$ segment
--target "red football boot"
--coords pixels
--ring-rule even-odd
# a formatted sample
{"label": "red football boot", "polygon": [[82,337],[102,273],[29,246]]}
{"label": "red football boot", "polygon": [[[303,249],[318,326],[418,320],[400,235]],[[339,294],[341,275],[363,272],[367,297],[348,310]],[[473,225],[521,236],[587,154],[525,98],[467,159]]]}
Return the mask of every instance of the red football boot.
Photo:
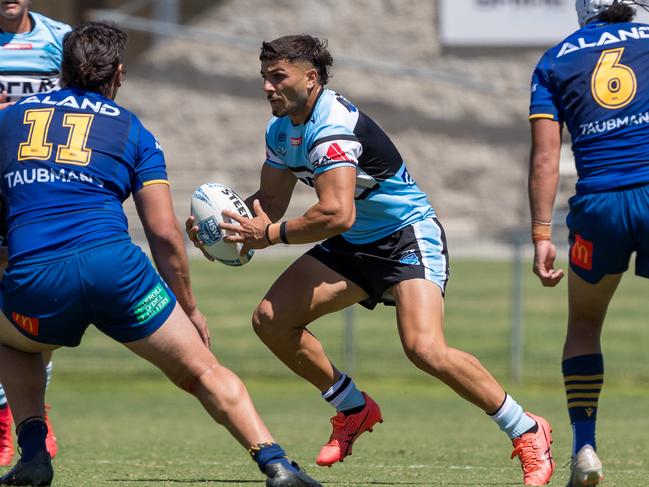
{"label": "red football boot", "polygon": [[555,462],[552,456],[550,446],[552,442],[551,434],[552,430],[549,424],[544,418],[529,413],[525,413],[537,422],[538,428],[536,432],[525,433],[519,437],[513,440],[514,449],[511,455],[512,460],[515,456],[519,457],[524,476],[524,484],[527,486],[542,486],[548,484],[555,468]]}
{"label": "red football boot", "polygon": [[51,422],[49,418],[48,412],[51,407],[48,403],[45,406],[45,422],[47,426],[48,432],[46,438],[46,447],[52,459],[57,455],[58,449],[57,441]]}
{"label": "red football boot", "polygon": [[7,466],[11,465],[14,453],[14,448],[12,434],[12,429],[13,419],[9,405],[7,404],[5,408],[0,408],[0,466]]}
{"label": "red football boot", "polygon": [[354,442],[363,432],[367,431],[371,432],[374,424],[383,422],[380,409],[376,402],[363,391],[366,403],[360,412],[346,416],[342,412],[338,412],[331,420],[333,431],[328,442],[322,448],[317,458],[316,463],[321,466],[330,466],[337,462],[342,462],[345,457],[352,454],[352,446]]}

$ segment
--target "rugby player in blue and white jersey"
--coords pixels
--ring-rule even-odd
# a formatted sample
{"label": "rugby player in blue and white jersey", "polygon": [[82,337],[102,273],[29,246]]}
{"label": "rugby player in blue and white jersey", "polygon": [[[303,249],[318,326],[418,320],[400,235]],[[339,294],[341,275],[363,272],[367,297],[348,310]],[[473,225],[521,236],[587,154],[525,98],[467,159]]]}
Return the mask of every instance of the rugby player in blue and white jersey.
{"label": "rugby player in blue and white jersey", "polygon": [[[396,306],[398,326],[405,354],[419,368],[440,380],[491,416],[515,444],[514,454],[520,456],[526,485],[546,485],[555,467],[550,452],[551,428],[545,419],[525,413],[475,357],[446,345],[443,330],[443,296],[448,277],[448,254],[443,230],[426,196],[413,181],[396,147],[378,125],[343,96],[326,88],[332,58],[323,41],[308,35],[294,35],[263,43],[260,57],[263,86],[274,115],[266,131],[267,158],[262,168],[260,189],[246,201],[257,216],[249,220],[227,213],[238,224],[222,224],[223,228],[237,233],[228,239],[244,243],[244,250],[263,248],[280,243],[293,244],[323,241],[301,257],[280,276],[254,312],[253,327],[262,340],[286,365],[317,388],[323,397],[338,413],[332,418],[333,432],[316,459],[320,466],[330,466],[351,454],[353,441],[383,419],[378,405],[369,395],[359,390],[352,379],[332,364],[319,341],[305,327],[321,316],[359,303],[372,310],[379,302]],[[278,223],[285,213],[297,179],[314,188],[319,201],[302,216]],[[187,221],[187,231],[200,248],[192,216]]]}
{"label": "rugby player in blue and white jersey", "polygon": [[575,196],[570,199],[570,211],[567,219],[570,246],[569,295],[569,316],[562,363],[568,410],[573,432],[572,466],[569,486],[597,485],[603,477],[601,463],[597,455],[595,433],[599,396],[603,385],[604,369],[600,338],[607,307],[628,265],[631,254],[636,253],[636,274],[649,278],[649,86],[649,25],[633,22],[635,12],[630,4],[643,5],[633,1],[595,0],[576,0],[576,6],[580,28],[544,54],[533,73],[530,115],[532,139],[529,185],[533,239],[535,247],[534,269],[544,286],[554,286],[563,278],[563,270],[554,268],[556,249],[551,239],[551,219],[558,181],[562,126],[566,126],[571,136],[578,177]]}
{"label": "rugby player in blue and white jersey", "polygon": [[[42,92],[48,92],[58,88],[63,36],[70,30],[69,26],[33,12],[29,12],[30,0],[0,0],[0,110],[24,96]],[[0,384],[0,466],[11,465],[14,451],[12,436],[12,418],[2,386]],[[53,458],[56,454],[58,449],[55,435],[48,416],[48,435],[47,440],[48,450]],[[43,358],[46,365],[47,382],[49,385],[52,370],[51,353],[46,353]],[[0,214],[4,228],[4,209]],[[3,241],[7,233],[0,232]]]}
{"label": "rugby player in blue and white jersey", "polygon": [[[49,486],[54,475],[45,443],[44,377],[41,353],[62,346],[77,347],[90,323],[123,345],[160,368],[176,385],[197,397],[209,414],[247,448],[265,476],[267,487],[316,487],[321,486],[288,460],[256,412],[246,388],[238,377],[219,363],[209,349],[209,330],[192,292],[182,234],[173,211],[163,152],[155,138],[132,113],[113,102],[124,74],[122,61],[126,44],[126,33],[103,23],[87,23],[65,36],[62,65],[62,89],[48,94],[33,95],[0,112],[0,174],[2,190],[8,204],[9,263],[0,287],[0,378],[5,385],[16,421],[21,458],[14,468],[0,479],[0,485]],[[132,193],[159,275],[141,249],[130,241],[122,202]]]}
{"label": "rugby player in blue and white jersey", "polygon": [[0,0],[0,108],[22,97],[37,93],[48,92],[58,88],[63,36],[71,29],[68,25],[29,11],[30,0]]}

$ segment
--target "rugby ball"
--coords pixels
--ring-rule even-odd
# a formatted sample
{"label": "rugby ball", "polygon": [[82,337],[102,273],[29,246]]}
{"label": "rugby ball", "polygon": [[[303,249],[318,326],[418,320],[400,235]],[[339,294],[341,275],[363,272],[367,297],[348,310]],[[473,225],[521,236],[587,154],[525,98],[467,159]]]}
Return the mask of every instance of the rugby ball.
{"label": "rugby ball", "polygon": [[219,223],[230,223],[235,221],[222,215],[223,210],[229,210],[247,218],[252,218],[252,214],[242,199],[231,189],[224,185],[216,183],[207,183],[198,187],[192,195],[191,204],[191,214],[196,218],[196,224],[199,228],[198,238],[204,243],[204,250],[217,261],[230,266],[240,266],[249,262],[255,252],[252,248],[244,255],[239,255],[243,245],[239,243],[228,242],[223,239],[226,234],[224,230],[220,228]]}

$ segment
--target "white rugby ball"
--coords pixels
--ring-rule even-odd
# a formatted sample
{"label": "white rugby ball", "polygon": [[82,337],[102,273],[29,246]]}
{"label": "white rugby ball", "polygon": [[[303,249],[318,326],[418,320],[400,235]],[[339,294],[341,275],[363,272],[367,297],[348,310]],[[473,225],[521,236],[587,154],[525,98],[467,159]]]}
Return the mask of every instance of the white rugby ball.
{"label": "white rugby ball", "polygon": [[223,239],[226,234],[224,230],[219,227],[220,222],[233,223],[234,221],[227,217],[223,218],[222,211],[229,210],[247,218],[252,218],[252,214],[242,199],[232,190],[224,185],[216,183],[207,183],[198,187],[192,195],[191,204],[191,214],[196,218],[196,224],[199,228],[198,238],[204,243],[204,250],[217,261],[230,266],[240,266],[246,264],[253,257],[254,249],[249,250],[245,255],[239,255],[243,245],[239,243],[228,242]]}

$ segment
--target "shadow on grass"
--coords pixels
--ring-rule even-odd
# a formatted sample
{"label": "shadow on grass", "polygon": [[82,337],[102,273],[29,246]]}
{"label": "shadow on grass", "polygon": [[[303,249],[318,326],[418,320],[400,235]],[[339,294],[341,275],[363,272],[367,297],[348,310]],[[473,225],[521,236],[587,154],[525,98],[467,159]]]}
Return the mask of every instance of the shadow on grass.
{"label": "shadow on grass", "polygon": [[190,484],[214,483],[219,484],[259,484],[264,481],[259,479],[253,480],[239,480],[217,479],[167,479],[152,478],[134,479],[109,479],[109,482],[122,483],[167,483]]}
{"label": "shadow on grass", "polygon": [[[110,479],[109,482],[122,483],[162,483],[195,484],[209,483],[220,484],[231,484],[235,485],[242,484],[258,484],[264,480],[239,480],[217,479],[174,479],[145,478],[141,479]],[[384,481],[349,482],[344,481],[338,482],[320,482],[324,485],[335,486],[335,485],[344,486],[348,486],[352,485],[356,487],[378,485],[399,485],[403,486],[412,485],[427,485],[431,486],[438,485],[451,485],[458,486],[475,487],[475,483],[455,482],[443,481],[438,484],[432,483],[429,481],[416,482]],[[482,482],[479,484],[485,486],[494,485],[503,486],[503,482]],[[519,485],[517,482],[504,485]]]}

